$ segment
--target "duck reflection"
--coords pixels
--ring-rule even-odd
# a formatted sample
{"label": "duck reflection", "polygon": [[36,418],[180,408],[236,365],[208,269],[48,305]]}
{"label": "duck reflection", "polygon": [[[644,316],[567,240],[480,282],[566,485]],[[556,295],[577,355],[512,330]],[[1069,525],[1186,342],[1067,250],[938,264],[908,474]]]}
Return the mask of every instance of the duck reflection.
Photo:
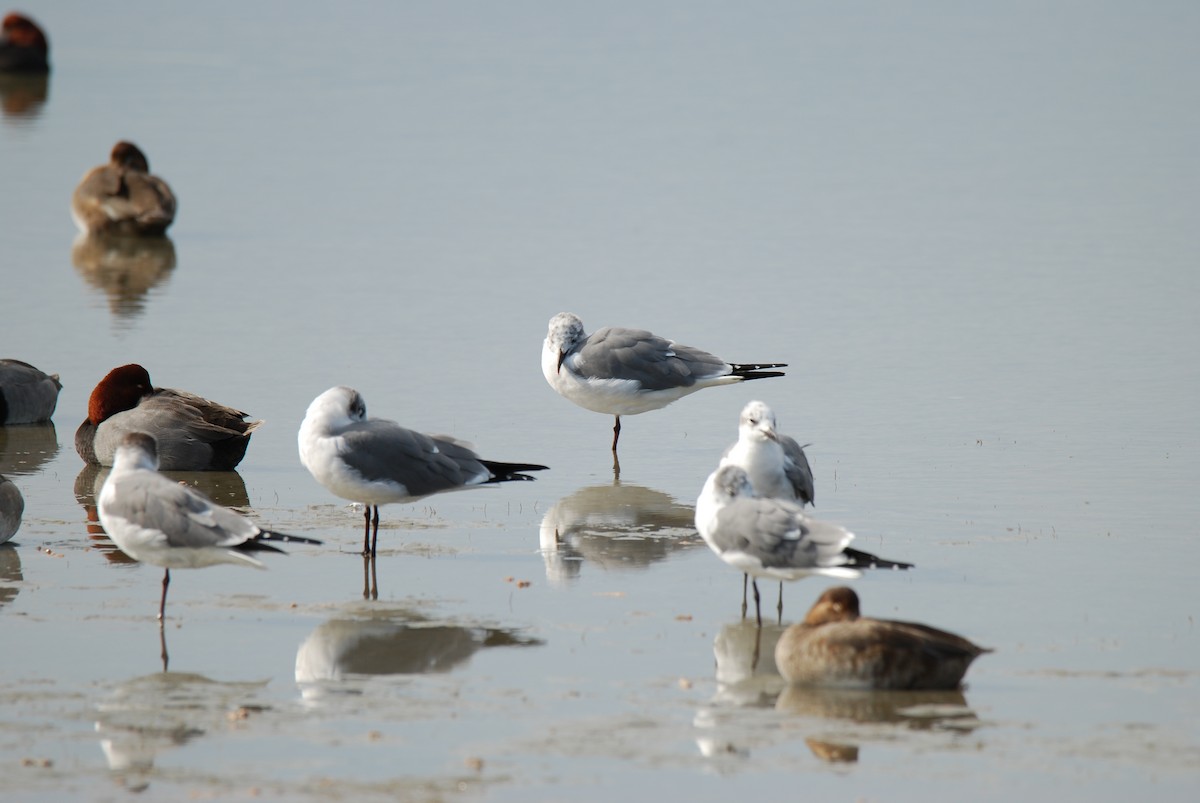
{"label": "duck reflection", "polygon": [[99,705],[95,727],[110,770],[119,782],[135,791],[147,789],[156,758],[160,752],[182,746],[211,731],[228,730],[244,711],[259,710],[263,707],[252,703],[256,694],[267,682],[218,682],[197,674],[165,671],[136,678],[121,684]]}
{"label": "duck reflection", "polygon": [[318,698],[328,691],[355,692],[360,690],[339,685],[357,676],[418,674],[447,672],[464,663],[475,653],[484,648],[537,646],[544,642],[524,636],[513,630],[475,626],[471,627],[429,623],[408,610],[371,610],[360,615],[332,619],[320,625],[300,646],[296,658],[295,679],[306,699]]}
{"label": "duck reflection", "polygon": [[[100,552],[112,563],[129,564],[137,563],[120,550],[108,537],[99,522],[96,504],[96,498],[112,468],[89,464],[83,468],[74,481],[74,494],[84,510],[86,518],[85,528],[91,547]],[[251,507],[243,478],[235,471],[216,472],[208,471],[163,471],[164,475],[203,493],[218,504],[245,512]]]}
{"label": "duck reflection", "polygon": [[[787,685],[776,700],[776,710],[797,716],[849,721],[855,723],[901,725],[911,730],[932,731],[938,730],[959,733],[970,732],[981,724],[960,690],[946,691],[892,691],[822,688]],[[805,738],[806,743],[813,755],[829,763],[849,763],[858,761],[860,746],[840,733],[835,740],[817,736]],[[876,732],[863,732],[862,741],[877,741],[882,737]]]}
{"label": "duck reflection", "polygon": [[169,237],[130,237],[80,234],[75,240],[72,249],[72,261],[78,272],[87,282],[107,295],[110,312],[119,319],[129,320],[143,313],[149,291],[167,279],[176,265],[175,247]]}
{"label": "duck reflection", "polygon": [[0,607],[12,602],[20,591],[20,585],[23,581],[22,568],[19,551],[13,543],[0,544]]}
{"label": "duck reflection", "polygon": [[37,118],[48,97],[49,75],[7,74],[0,73],[0,111],[6,119],[19,125]]}
{"label": "duck reflection", "polygon": [[546,567],[547,578],[552,584],[561,585],[579,576],[584,560],[593,562],[606,569],[644,568],[667,557],[676,550],[704,545],[695,535],[693,507],[680,503],[665,493],[642,486],[614,481],[613,483],[581,488],[560,500],[546,512],[540,527],[540,544]]}
{"label": "duck reflection", "polygon": [[55,458],[59,449],[57,434],[53,423],[47,423],[0,426],[0,474],[19,476],[37,473],[47,463]]}

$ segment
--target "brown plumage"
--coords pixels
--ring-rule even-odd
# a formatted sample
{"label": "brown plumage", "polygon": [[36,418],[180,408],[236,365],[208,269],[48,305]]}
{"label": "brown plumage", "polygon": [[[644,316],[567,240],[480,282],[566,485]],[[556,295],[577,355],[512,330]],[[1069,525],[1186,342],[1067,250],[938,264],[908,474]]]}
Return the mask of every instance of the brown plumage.
{"label": "brown plumage", "polygon": [[78,227],[85,233],[146,236],[162,235],[173,221],[177,204],[174,194],[164,180],[149,173],[148,159],[137,146],[127,141],[119,141],[112,149],[109,163],[94,168],[85,175],[75,190],[72,199],[72,215]]}
{"label": "brown plumage", "polygon": [[112,465],[116,450],[125,435],[131,432],[143,432],[155,437],[160,469],[166,471],[232,471],[244,457],[251,435],[263,422],[245,420],[248,414],[185,391],[154,387],[145,368],[135,363],[114,368],[96,386],[89,397],[88,416],[76,431],[75,442],[77,452],[89,464]]}
{"label": "brown plumage", "polygon": [[848,587],[834,587],[821,595],[802,623],[790,626],[777,643],[775,658],[780,672],[789,683],[802,685],[901,690],[957,689],[971,662],[979,655],[991,651],[954,634],[917,623],[861,618],[857,594]]}
{"label": "brown plumage", "polygon": [[5,16],[0,24],[0,73],[34,75],[43,75],[49,72],[48,53],[48,44],[45,34],[33,20],[19,13],[11,12]]}

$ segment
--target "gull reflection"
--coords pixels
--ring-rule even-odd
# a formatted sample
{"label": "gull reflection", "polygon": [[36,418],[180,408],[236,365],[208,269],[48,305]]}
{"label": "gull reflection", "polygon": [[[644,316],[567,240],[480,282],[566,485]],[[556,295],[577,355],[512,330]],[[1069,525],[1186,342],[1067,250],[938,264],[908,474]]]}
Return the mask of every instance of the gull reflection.
{"label": "gull reflection", "polygon": [[152,772],[156,757],[160,752],[182,746],[211,731],[227,730],[248,711],[262,710],[263,706],[253,704],[254,694],[266,686],[267,682],[218,682],[197,674],[165,671],[132,679],[118,686],[98,706],[95,727],[109,767],[117,781],[135,791],[142,791],[148,787],[147,775]]}
{"label": "gull reflection", "polygon": [[20,591],[20,585],[23,581],[23,576],[19,550],[11,543],[0,545],[0,608],[13,601]]}
{"label": "gull reflection", "polygon": [[665,493],[642,486],[616,482],[581,488],[560,500],[546,512],[540,527],[540,545],[546,567],[547,578],[553,585],[561,585],[579,576],[585,559],[607,569],[644,568],[655,562],[664,560],[674,551],[704,544],[695,536],[693,507],[680,503]]}
{"label": "gull reflection", "polygon": [[0,474],[19,476],[37,473],[45,464],[54,459],[59,449],[57,434],[53,423],[47,423],[0,426]]}
{"label": "gull reflection", "polygon": [[110,312],[119,319],[129,320],[143,313],[148,292],[167,279],[176,264],[175,248],[169,237],[129,237],[81,234],[75,239],[72,249],[72,261],[80,275],[90,284],[107,295]]}
{"label": "gull reflection", "polygon": [[[74,493],[86,516],[85,528],[91,547],[104,555],[110,562],[124,564],[137,563],[120,550],[108,537],[99,522],[95,499],[112,468],[90,464],[83,467],[74,482]],[[164,475],[203,493],[218,504],[245,512],[251,507],[243,478],[235,471],[216,472],[206,471],[163,471]]]}
{"label": "gull reflection", "polygon": [[763,743],[768,737],[769,729],[756,719],[748,718],[744,709],[771,709],[784,683],[775,666],[773,649],[786,627],[767,623],[760,628],[753,622],[741,620],[723,626],[715,637],[713,647],[716,669],[717,691],[708,703],[697,712],[693,722],[694,727],[703,731],[695,738],[701,753],[708,758],[744,758],[749,755],[749,745]]}
{"label": "gull reflection", "polygon": [[301,645],[296,656],[295,679],[305,699],[318,699],[328,692],[359,693],[361,689],[348,683],[361,676],[418,674],[447,672],[464,663],[476,652],[485,648],[511,646],[537,646],[544,642],[521,635],[518,631],[477,626],[462,626],[431,623],[405,609],[378,610],[373,608],[354,615],[330,620],[317,627]]}
{"label": "gull reflection", "polygon": [[11,122],[20,125],[37,118],[48,96],[49,80],[48,74],[30,75],[0,73],[0,110],[6,119],[11,118]]}

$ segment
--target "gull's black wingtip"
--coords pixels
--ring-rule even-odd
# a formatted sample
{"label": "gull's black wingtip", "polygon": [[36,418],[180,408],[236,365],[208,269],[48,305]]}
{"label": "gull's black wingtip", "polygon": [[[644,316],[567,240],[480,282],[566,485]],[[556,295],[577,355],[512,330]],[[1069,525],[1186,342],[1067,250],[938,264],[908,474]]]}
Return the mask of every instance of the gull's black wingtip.
{"label": "gull's black wingtip", "polygon": [[905,570],[914,568],[914,564],[904,562],[887,560],[866,552],[847,547],[842,554],[849,560],[845,565],[850,568],[875,569],[884,569]]}
{"label": "gull's black wingtip", "polygon": [[783,363],[764,363],[760,364],[731,364],[731,374],[746,381],[765,378],[784,376],[785,372],[768,369],[785,368],[789,364]]}
{"label": "gull's black wingtip", "polygon": [[480,460],[491,476],[487,482],[494,483],[509,481],[531,481],[537,479],[522,472],[548,470],[548,467],[540,464],[508,463]]}

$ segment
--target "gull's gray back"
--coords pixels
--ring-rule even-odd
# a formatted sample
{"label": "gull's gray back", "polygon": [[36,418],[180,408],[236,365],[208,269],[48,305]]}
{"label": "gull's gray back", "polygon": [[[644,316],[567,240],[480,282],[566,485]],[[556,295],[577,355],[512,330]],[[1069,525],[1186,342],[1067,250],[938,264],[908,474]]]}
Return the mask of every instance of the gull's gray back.
{"label": "gull's gray back", "polygon": [[646,330],[606,327],[592,334],[578,351],[577,370],[585,376],[600,378],[613,378],[637,381],[647,390],[665,390],[693,385],[697,380],[720,376],[729,373],[729,367],[723,360],[701,350],[673,343]]}

